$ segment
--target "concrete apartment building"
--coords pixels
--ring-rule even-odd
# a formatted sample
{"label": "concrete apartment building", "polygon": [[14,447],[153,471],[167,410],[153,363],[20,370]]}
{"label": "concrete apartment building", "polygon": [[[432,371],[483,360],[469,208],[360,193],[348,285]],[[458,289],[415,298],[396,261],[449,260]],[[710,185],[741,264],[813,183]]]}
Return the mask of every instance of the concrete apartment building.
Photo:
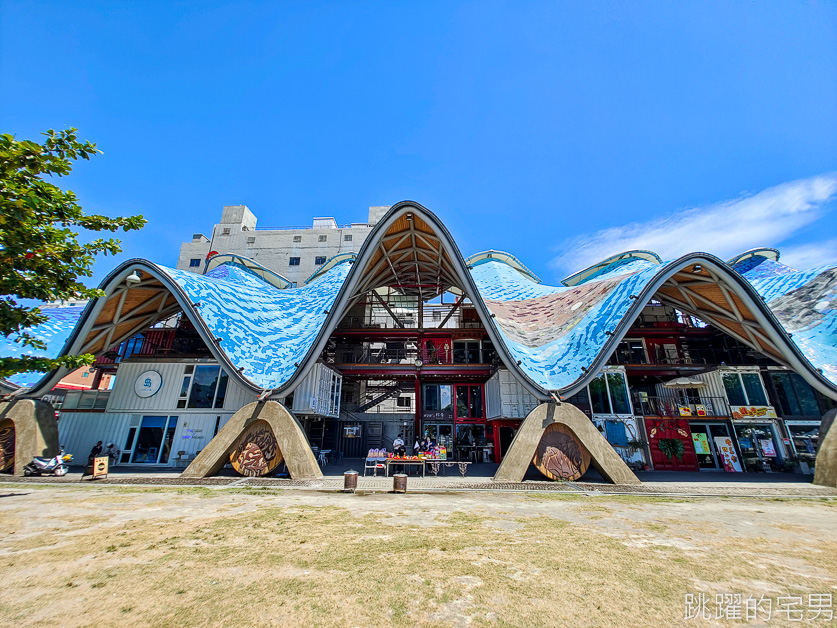
{"label": "concrete apartment building", "polygon": [[223,207],[221,221],[213,227],[210,238],[201,233],[194,234],[192,240],[181,245],[177,268],[202,274],[208,255],[230,253],[249,258],[297,285],[301,285],[330,258],[342,253],[357,252],[372,229],[390,207],[386,206],[369,207],[368,222],[338,225],[333,217],[314,218],[311,226],[275,227],[257,227],[257,218],[246,205],[235,205]]}

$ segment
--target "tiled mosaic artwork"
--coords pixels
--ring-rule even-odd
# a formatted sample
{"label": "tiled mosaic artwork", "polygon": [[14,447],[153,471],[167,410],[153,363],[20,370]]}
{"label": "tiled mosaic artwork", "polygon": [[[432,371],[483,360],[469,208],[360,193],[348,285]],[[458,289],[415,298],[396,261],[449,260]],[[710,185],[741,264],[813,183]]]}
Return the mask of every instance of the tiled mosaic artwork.
{"label": "tiled mosaic artwork", "polygon": [[[542,285],[503,261],[486,258],[472,268],[471,274],[484,303],[495,317],[491,320],[507,346],[510,356],[534,383],[546,391],[561,391],[571,386],[597,358],[618,326],[631,322],[623,320],[636,295],[668,269],[671,263],[658,264],[638,259],[622,260],[598,271],[594,278],[572,287]],[[234,366],[255,386],[274,389],[287,382],[308,354],[327,319],[339,291],[354,266],[349,260],[335,266],[308,286],[280,291],[237,264],[224,264],[205,276],[157,266],[199,305],[200,316]],[[837,386],[837,265],[801,272],[764,258],[751,258],[735,267],[756,289],[814,367]],[[54,308],[46,311],[52,320],[33,331],[50,345],[46,355],[58,355],[81,313]],[[30,386],[40,378],[40,374],[22,374],[11,379],[17,385]],[[19,347],[8,340],[0,343],[4,355],[18,355]]]}

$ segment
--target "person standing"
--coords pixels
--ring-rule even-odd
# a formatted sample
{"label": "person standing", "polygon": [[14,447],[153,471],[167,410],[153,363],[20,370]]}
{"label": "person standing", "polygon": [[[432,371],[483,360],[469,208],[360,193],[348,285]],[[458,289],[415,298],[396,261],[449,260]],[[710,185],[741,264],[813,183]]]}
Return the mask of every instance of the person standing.
{"label": "person standing", "polygon": [[406,454],[406,450],[402,434],[398,434],[398,436],[394,439],[393,444],[393,450],[394,454],[402,456]]}

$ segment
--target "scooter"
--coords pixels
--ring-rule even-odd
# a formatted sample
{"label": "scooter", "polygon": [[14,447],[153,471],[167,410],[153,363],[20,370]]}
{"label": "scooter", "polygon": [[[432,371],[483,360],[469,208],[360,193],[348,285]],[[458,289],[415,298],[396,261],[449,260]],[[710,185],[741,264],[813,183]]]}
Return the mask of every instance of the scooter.
{"label": "scooter", "polygon": [[62,448],[60,452],[57,456],[50,458],[34,457],[31,462],[24,466],[23,470],[25,476],[37,475],[37,476],[49,474],[59,477],[66,475],[68,471],[68,465],[73,459],[72,454],[65,454]]}

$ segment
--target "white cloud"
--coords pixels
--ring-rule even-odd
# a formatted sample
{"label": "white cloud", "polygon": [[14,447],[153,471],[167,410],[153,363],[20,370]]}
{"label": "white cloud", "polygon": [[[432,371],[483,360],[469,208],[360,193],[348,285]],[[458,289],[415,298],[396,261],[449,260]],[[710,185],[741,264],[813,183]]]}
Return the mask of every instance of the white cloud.
{"label": "white cloud", "polygon": [[799,269],[805,269],[814,268],[826,264],[835,262],[837,259],[837,238],[825,241],[815,242],[807,244],[784,248],[781,251],[780,261],[789,266]]}
{"label": "white cloud", "polygon": [[[756,246],[775,246],[802,228],[818,220],[824,213],[824,204],[837,195],[837,172],[782,184],[752,195],[703,207],[680,210],[669,216],[602,230],[592,234],[569,239],[559,247],[563,252],[550,262],[553,267],[566,274],[579,270],[596,263],[611,255],[633,249],[651,250],[665,260],[674,259],[688,252],[708,252],[726,259]],[[791,259],[802,260],[804,255],[815,257],[815,247],[797,247],[798,251],[789,250]],[[790,264],[790,260],[783,254],[781,260]],[[829,243],[823,243],[820,253],[825,254],[824,247]]]}

